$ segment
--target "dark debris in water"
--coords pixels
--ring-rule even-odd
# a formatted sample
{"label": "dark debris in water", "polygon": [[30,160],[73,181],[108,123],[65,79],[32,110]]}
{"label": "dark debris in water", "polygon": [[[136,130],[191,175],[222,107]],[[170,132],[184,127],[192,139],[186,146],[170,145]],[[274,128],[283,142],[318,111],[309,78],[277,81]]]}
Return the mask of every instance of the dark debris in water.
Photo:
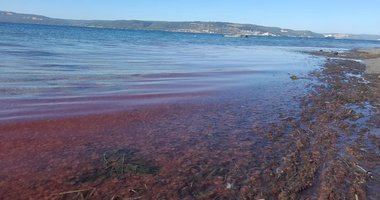
{"label": "dark debris in water", "polygon": [[111,177],[114,173],[116,175],[130,172],[134,173],[147,174],[157,174],[159,171],[159,167],[154,165],[151,161],[144,160],[136,155],[137,151],[132,149],[122,149],[120,150],[108,151],[103,154],[103,162],[105,168],[107,172]]}
{"label": "dark debris in water", "polygon": [[96,190],[95,188],[91,188],[89,189],[85,189],[69,191],[59,193],[52,195],[52,199],[57,200],[89,200],[94,198],[96,194]]}
{"label": "dark debris in water", "polygon": [[298,80],[299,78],[299,77],[295,75],[291,75],[293,76],[290,76],[291,80]]}
{"label": "dark debris in water", "polygon": [[101,159],[96,163],[94,163],[94,167],[91,171],[87,172],[80,177],[74,178],[73,182],[76,184],[89,183],[94,182],[103,181],[110,178],[122,178],[129,173],[145,175],[155,175],[159,172],[160,168],[153,161],[145,159],[140,155],[137,150],[133,149],[119,149],[117,150],[112,150],[106,151],[102,154]]}

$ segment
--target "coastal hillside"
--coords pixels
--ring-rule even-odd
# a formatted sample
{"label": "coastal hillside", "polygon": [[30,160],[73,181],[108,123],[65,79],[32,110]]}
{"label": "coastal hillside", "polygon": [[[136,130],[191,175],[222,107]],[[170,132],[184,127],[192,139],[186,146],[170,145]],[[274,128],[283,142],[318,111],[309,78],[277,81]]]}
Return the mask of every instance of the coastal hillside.
{"label": "coastal hillside", "polygon": [[197,21],[191,22],[175,22],[153,21],[125,20],[76,20],[56,19],[38,15],[22,14],[12,12],[0,11],[0,22],[34,24],[53,25],[76,26],[85,27],[108,28],[138,30],[150,30],[174,32],[206,33],[215,34],[222,34],[230,36],[275,36],[298,37],[320,38],[325,36],[322,34],[316,33],[309,31],[301,31],[288,29],[284,29],[276,27],[270,27],[248,24],[243,24],[220,22],[201,22]]}
{"label": "coastal hillside", "polygon": [[324,34],[316,33],[311,31],[303,30],[294,30],[275,27],[271,27],[249,24],[243,24],[223,22],[203,22],[199,21],[187,22],[146,21],[136,20],[72,20],[51,18],[39,15],[14,13],[15,12],[0,11],[0,22],[32,24],[52,25],[75,26],[84,27],[105,28],[136,30],[149,30],[173,32],[203,33],[216,34],[221,34],[232,37],[247,36],[275,36],[296,37],[319,38],[351,39],[366,40],[380,40],[380,35],[356,34],[328,33]]}

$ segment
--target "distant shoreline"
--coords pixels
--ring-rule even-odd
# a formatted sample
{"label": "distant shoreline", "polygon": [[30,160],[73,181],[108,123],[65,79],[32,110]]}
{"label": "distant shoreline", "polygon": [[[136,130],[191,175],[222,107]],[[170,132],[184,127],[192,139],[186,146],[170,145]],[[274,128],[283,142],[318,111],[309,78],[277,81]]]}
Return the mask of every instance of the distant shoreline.
{"label": "distant shoreline", "polygon": [[[151,30],[129,29],[119,28],[97,27],[90,27],[80,26],[70,25],[48,24],[38,24],[24,23],[4,22],[0,21],[0,25],[3,24],[15,25],[36,26],[56,27],[65,28],[67,27],[80,29],[97,30],[122,31],[138,32],[155,33],[170,33],[175,34],[194,35],[215,36],[223,37],[231,39],[239,39],[243,40],[249,38],[287,38],[292,39],[313,40],[323,40],[330,41],[328,40],[345,41],[354,41],[375,42],[379,42],[379,46],[380,46],[380,42],[376,40],[356,39],[346,39],[324,38],[315,38],[311,37],[309,38],[301,37],[279,36],[254,36],[252,35],[247,37],[243,37],[244,35],[241,37],[228,37],[228,35],[217,33],[203,33],[181,32],[177,32],[161,30]],[[329,48],[336,48],[334,47],[326,47]],[[335,47],[338,48],[340,47]]]}
{"label": "distant shoreline", "polygon": [[192,21],[154,21],[132,20],[80,20],[64,19],[50,18],[45,16],[30,14],[26,14],[4,11],[0,11],[0,22],[5,22],[29,24],[59,25],[64,26],[86,27],[93,28],[104,28],[119,29],[136,30],[159,31],[171,32],[188,33],[220,34],[223,35],[239,35],[251,37],[256,36],[290,37],[309,38],[324,38],[365,40],[380,41],[380,35],[358,34],[319,33],[314,32],[307,30],[295,30],[277,27],[272,27],[250,24],[245,24],[225,22],[214,22]]}

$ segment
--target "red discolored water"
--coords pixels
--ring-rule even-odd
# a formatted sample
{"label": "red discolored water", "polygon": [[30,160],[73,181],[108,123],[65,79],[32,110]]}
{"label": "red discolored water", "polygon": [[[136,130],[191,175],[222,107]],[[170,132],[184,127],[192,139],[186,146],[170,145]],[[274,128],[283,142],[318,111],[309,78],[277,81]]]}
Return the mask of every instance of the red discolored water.
{"label": "red discolored water", "polygon": [[[10,118],[3,120],[0,126],[0,175],[1,197],[6,199],[43,198],[60,198],[60,192],[96,188],[96,194],[91,194],[95,198],[110,198],[114,195],[125,197],[143,196],[148,199],[167,198],[187,198],[202,195],[227,195],[239,192],[245,184],[247,175],[263,169],[279,158],[265,158],[270,155],[280,156],[281,152],[272,152],[280,143],[272,143],[257,129],[273,125],[285,116],[295,116],[299,109],[298,97],[304,94],[308,80],[293,81],[285,74],[263,74],[251,73],[239,76],[246,83],[225,87],[225,91],[175,93],[168,95],[115,95],[96,97],[36,100],[32,104],[30,100],[25,100],[29,105],[38,104],[45,105],[41,109],[33,110],[28,113],[23,111],[27,118],[14,120]],[[104,152],[123,150],[134,150],[136,158],[151,162],[160,169],[156,174],[126,173],[116,177],[100,176],[89,180],[81,177],[103,167],[102,160]],[[24,101],[15,101],[21,105]]]}

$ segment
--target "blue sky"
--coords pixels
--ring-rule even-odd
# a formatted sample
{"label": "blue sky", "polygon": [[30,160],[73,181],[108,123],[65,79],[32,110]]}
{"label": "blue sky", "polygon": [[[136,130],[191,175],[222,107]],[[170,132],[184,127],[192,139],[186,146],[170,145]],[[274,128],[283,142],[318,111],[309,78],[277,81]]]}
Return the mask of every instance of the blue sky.
{"label": "blue sky", "polygon": [[268,26],[276,26],[286,28],[308,30],[325,33],[330,32],[380,34],[380,0],[305,0],[0,0],[0,10],[46,15],[50,17],[77,19],[129,19],[152,20],[179,21],[221,21],[243,23],[249,23]]}

